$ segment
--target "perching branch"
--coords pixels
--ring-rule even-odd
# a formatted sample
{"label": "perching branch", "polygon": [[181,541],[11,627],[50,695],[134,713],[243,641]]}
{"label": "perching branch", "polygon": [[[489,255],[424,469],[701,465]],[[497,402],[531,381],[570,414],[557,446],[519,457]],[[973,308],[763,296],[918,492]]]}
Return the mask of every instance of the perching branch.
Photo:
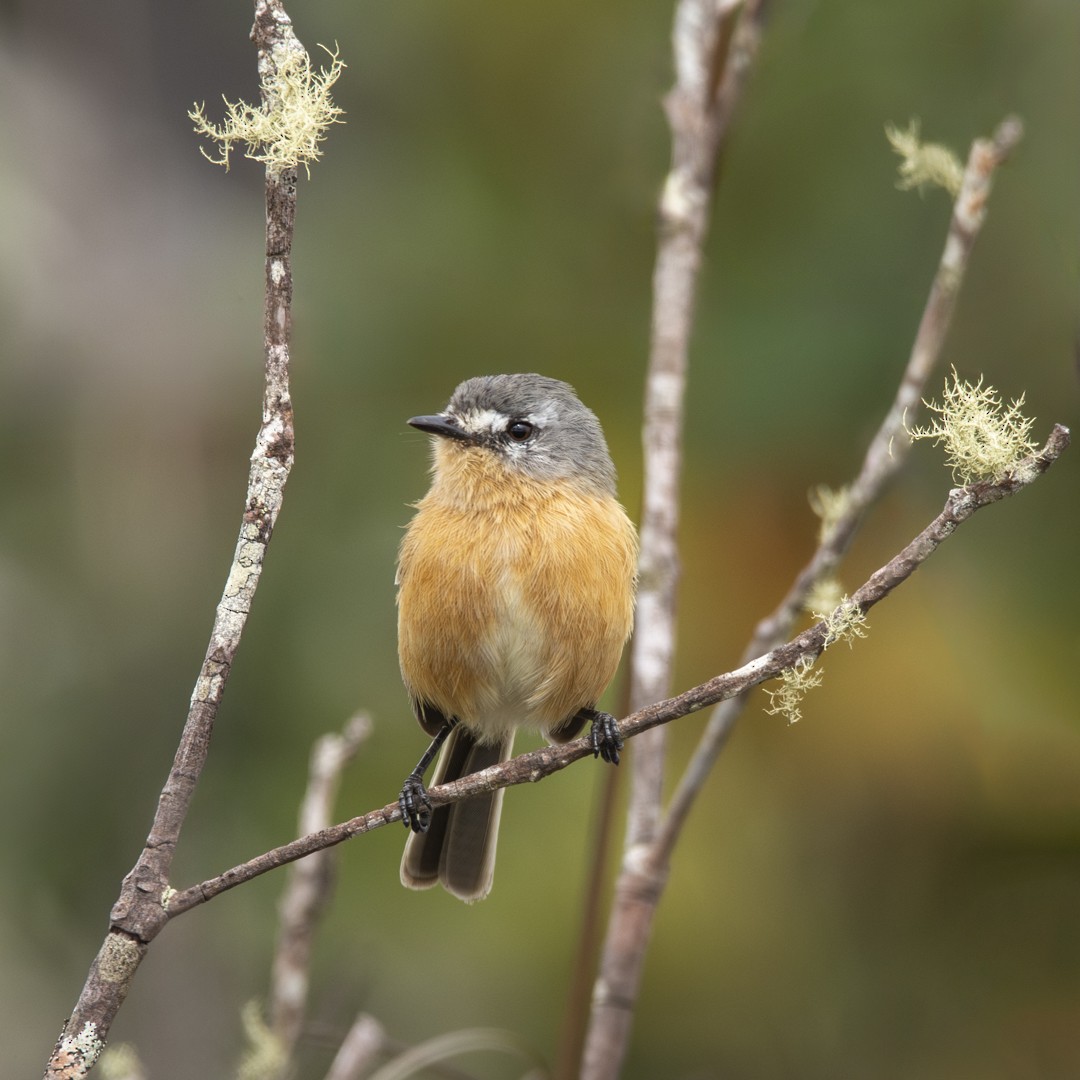
{"label": "perching branch", "polygon": [[[864,614],[910,577],[919,566],[974,513],[1027,487],[1052,465],[1069,445],[1069,429],[1057,424],[1040,452],[1020,462],[1012,473],[997,483],[985,482],[951,490],[941,513],[889,562],[879,568],[849,599]],[[802,658],[817,659],[827,646],[827,627],[823,620],[780,646],[734,670],[715,677],[676,696],[638,709],[618,724],[625,739],[742,694],[779,675]],[[396,800],[360,816],[303,837],[262,854],[216,876],[173,895],[167,914],[170,919],[266,872],[378,828],[401,821],[400,809]],[[458,780],[428,789],[433,806],[448,804],[499,788],[537,782],[593,753],[586,738],[561,745],[545,746]]]}
{"label": "perching branch", "polygon": [[[251,460],[245,507],[237,545],[170,774],[163,789],[145,847],[123,882],[111,915],[110,926],[74,1010],[67,1021],[45,1070],[47,1080],[74,1080],[86,1076],[95,1063],[149,945],[168,920],[169,875],[176,846],[206,759],[214,724],[260,577],[266,552],[283,499],[283,490],[293,462],[293,417],[289,386],[289,340],[292,294],[291,252],[296,195],[296,168],[267,172],[263,416]],[[280,0],[256,0],[252,38],[256,45],[265,105],[272,91],[274,69],[281,58],[303,52]]]}

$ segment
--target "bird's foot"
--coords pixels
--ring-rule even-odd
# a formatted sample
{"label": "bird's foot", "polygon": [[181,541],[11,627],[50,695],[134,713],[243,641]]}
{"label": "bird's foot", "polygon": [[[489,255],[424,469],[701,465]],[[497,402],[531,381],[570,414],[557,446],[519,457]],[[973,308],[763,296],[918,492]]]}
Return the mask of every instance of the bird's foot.
{"label": "bird's foot", "polygon": [[613,765],[619,765],[620,753],[624,745],[624,741],[619,730],[615,717],[607,713],[594,711],[591,718],[591,726],[588,739],[593,751],[594,758],[599,757]]}
{"label": "bird's foot", "polygon": [[432,806],[425,786],[421,777],[411,773],[403,785],[398,800],[404,826],[416,833],[425,833],[430,826],[432,817]]}

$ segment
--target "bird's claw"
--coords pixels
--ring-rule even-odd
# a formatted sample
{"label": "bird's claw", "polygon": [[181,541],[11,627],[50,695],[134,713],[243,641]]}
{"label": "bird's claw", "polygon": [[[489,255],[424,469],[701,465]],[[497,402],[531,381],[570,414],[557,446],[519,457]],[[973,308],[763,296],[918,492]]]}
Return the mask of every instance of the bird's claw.
{"label": "bird's claw", "polygon": [[431,825],[432,806],[422,779],[411,774],[406,780],[399,795],[398,804],[401,811],[403,824],[415,833],[425,833]]}
{"label": "bird's claw", "polygon": [[601,757],[604,761],[617,766],[620,760],[620,752],[623,748],[624,742],[618,727],[615,717],[608,713],[598,712],[593,716],[588,739],[593,751],[593,757]]}

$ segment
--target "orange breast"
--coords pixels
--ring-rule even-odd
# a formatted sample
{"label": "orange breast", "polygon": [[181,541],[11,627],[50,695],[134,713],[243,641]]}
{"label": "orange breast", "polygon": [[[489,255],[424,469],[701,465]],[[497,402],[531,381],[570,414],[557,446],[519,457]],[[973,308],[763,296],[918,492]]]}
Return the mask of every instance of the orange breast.
{"label": "orange breast", "polygon": [[546,732],[597,701],[614,674],[632,622],[637,539],[632,525],[616,499],[583,493],[571,487],[508,478],[502,474],[498,497],[459,499],[437,483],[417,508],[402,544],[399,561],[399,651],[403,676],[409,691],[493,740],[519,725]]}

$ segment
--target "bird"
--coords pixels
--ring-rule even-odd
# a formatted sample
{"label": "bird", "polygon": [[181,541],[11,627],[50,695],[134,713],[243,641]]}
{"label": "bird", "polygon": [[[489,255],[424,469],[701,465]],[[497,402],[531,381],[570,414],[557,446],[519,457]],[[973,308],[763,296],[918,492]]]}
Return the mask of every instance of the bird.
{"label": "bird", "polygon": [[422,777],[438,753],[432,786],[458,779],[510,758],[517,729],[537,732],[555,744],[571,741],[588,723],[593,754],[617,766],[623,742],[615,719],[595,706],[615,674],[633,623],[637,575],[637,533],[616,494],[616,473],[599,420],[568,383],[534,373],[479,376],[458,384],[442,413],[412,417],[407,424],[433,437],[431,488],[417,504],[400,545],[396,574],[400,669],[415,719],[433,741],[401,788],[399,802],[403,823],[411,830],[400,866],[401,883],[412,890],[441,886],[466,903],[483,899],[491,891],[504,788],[433,809]]}

